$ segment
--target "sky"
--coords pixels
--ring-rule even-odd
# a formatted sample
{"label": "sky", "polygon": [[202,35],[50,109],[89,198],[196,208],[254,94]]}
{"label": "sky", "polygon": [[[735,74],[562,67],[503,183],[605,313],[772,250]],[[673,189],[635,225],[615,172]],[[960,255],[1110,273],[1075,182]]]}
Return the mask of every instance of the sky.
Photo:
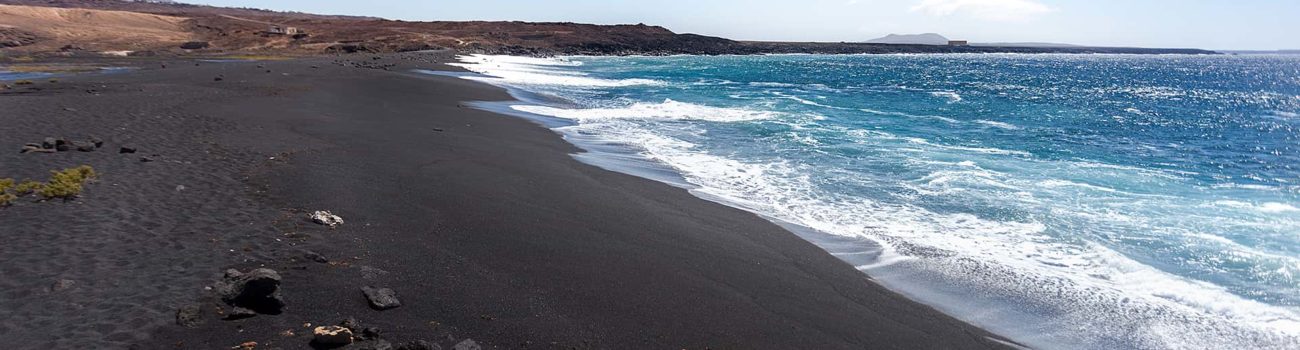
{"label": "sky", "polygon": [[934,32],[956,39],[978,42],[1049,42],[1087,45],[1257,50],[1300,49],[1300,0],[564,0],[181,0],[190,3],[328,14],[362,15],[413,21],[448,20],[493,20],[560,21],[606,24],[641,23],[664,26],[678,33],[692,33],[745,40],[802,41],[863,41],[891,33],[908,34]]}

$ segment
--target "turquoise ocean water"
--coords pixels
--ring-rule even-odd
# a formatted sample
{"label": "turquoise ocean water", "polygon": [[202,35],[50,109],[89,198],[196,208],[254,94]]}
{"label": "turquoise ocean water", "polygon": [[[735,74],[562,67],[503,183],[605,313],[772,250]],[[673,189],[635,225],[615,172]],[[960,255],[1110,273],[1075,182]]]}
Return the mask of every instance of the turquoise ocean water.
{"label": "turquoise ocean water", "polygon": [[789,226],[891,288],[1022,343],[1039,348],[1300,348],[1300,59],[1296,56],[957,55],[638,57],[573,57],[546,59],[487,56],[462,57],[465,67],[482,75],[466,77],[513,88],[530,100],[498,107],[533,116],[591,152],[577,156],[586,162],[676,183],[703,197],[746,209]]}

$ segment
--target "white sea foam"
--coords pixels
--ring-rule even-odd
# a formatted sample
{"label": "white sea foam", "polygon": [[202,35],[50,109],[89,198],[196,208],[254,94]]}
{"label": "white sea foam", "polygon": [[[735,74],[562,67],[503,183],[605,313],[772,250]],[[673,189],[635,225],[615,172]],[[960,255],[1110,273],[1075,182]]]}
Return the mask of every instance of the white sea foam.
{"label": "white sea foam", "polygon": [[1272,202],[1266,202],[1268,203],[1263,203],[1257,208],[1261,211],[1269,213],[1273,213],[1294,212],[1300,211],[1300,208],[1284,203]]}
{"label": "white sea foam", "polygon": [[950,123],[960,123],[960,121],[947,117],[935,115],[921,115],[890,111],[885,111],[863,108],[858,110],[872,114],[894,116],[898,116],[912,118],[924,118],[935,119]]}
{"label": "white sea foam", "polygon": [[1012,155],[1024,157],[1032,157],[1032,153],[1016,150],[1007,150],[995,148],[981,147],[973,147],[949,145],[945,145],[932,143],[927,140],[919,138],[908,138],[908,141],[913,143],[930,146],[941,149],[965,151],[988,154],[1003,155]]}
{"label": "white sea foam", "polygon": [[[840,130],[859,144],[886,149],[875,162],[918,166],[923,171],[912,173],[902,183],[910,197],[1017,203],[1010,208],[1050,207],[1041,215],[1004,217],[979,215],[927,207],[928,201],[892,201],[824,190],[821,168],[794,160],[711,153],[703,141],[706,131],[691,120],[718,122],[776,121],[800,126],[790,136],[807,147],[817,147],[817,141],[802,129],[816,126],[793,116],[755,109],[714,107],[667,100],[661,103],[636,103],[580,109],[567,109],[539,106],[515,106],[517,110],[579,121],[556,130],[569,135],[587,135],[634,148],[639,155],[677,170],[686,181],[697,186],[692,192],[780,220],[835,235],[870,239],[883,247],[878,260],[857,267],[874,274],[904,271],[902,279],[931,275],[947,284],[961,286],[945,308],[979,305],[963,315],[977,319],[1006,305],[972,303],[976,300],[1008,300],[1032,312],[1004,327],[1026,338],[1031,346],[1050,348],[1072,347],[1199,348],[1228,344],[1243,348],[1283,348],[1300,342],[1300,309],[1249,300],[1221,286],[1167,272],[1112,249],[1110,239],[1156,241],[1158,236],[1141,235],[1159,230],[1171,237],[1200,237],[1197,244],[1213,244],[1230,259],[1270,261],[1274,270],[1257,273],[1284,279],[1300,271],[1296,257],[1246,247],[1209,230],[1250,225],[1294,226],[1297,209],[1291,203],[1265,202],[1255,204],[1238,201],[1196,202],[1179,197],[1146,193],[1116,183],[1164,189],[1188,184],[1193,173],[1081,161],[1040,159],[1022,151],[946,144],[874,130]],[[1267,224],[1247,219],[1132,215],[1153,212],[1172,213],[1209,202],[1223,211],[1274,217]],[[868,177],[893,175],[865,173],[828,180],[874,185]],[[1061,239],[1060,226],[1100,236]],[[958,121],[943,117],[865,110],[874,114]]]}
{"label": "white sea foam", "polygon": [[993,127],[1005,129],[1010,130],[1015,130],[1020,129],[1019,127],[1009,123],[987,120],[975,120],[976,123],[985,124]]}
{"label": "white sea foam", "polygon": [[938,97],[946,98],[949,103],[953,103],[962,101],[963,99],[961,95],[955,92],[949,91],[934,91],[929,93],[932,95]]}
{"label": "white sea foam", "polygon": [[802,104],[819,107],[833,109],[848,110],[849,108],[840,107],[828,105],[809,100],[796,96],[776,91],[773,91],[772,94],[782,98],[790,100],[795,101]]}
{"label": "white sea foam", "polygon": [[786,87],[788,88],[793,87],[797,87],[798,85],[786,83],[772,82],[750,82],[748,85],[758,87]]}
{"label": "white sea foam", "polygon": [[582,121],[590,121],[610,119],[683,120],[696,120],[720,122],[730,122],[760,120],[773,118],[777,113],[766,111],[759,111],[737,108],[721,108],[681,102],[669,99],[659,103],[635,103],[628,106],[605,108],[569,109],[535,105],[514,105],[513,109],[525,112]]}
{"label": "white sea foam", "polygon": [[468,77],[468,79],[484,81],[490,83],[520,86],[540,85],[545,86],[590,87],[618,87],[644,85],[660,85],[664,82],[648,79],[613,79],[593,78],[581,73],[556,69],[556,67],[576,66],[582,63],[558,59],[551,59],[505,56],[474,55],[459,57],[463,63],[451,63],[487,77]]}

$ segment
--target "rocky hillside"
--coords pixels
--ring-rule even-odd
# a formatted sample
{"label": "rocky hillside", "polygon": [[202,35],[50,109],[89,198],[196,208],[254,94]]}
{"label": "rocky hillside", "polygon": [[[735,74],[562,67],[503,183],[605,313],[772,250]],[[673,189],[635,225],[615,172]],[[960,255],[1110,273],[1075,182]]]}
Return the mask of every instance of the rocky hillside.
{"label": "rocky hillside", "polygon": [[[178,4],[108,0],[5,0],[7,12],[0,14],[1,41],[12,50],[47,51],[67,46],[103,51],[129,50],[156,53],[189,53],[195,50],[182,50],[182,43],[191,42],[186,47],[202,52],[265,52],[305,54],[335,52],[390,52],[442,48],[453,48],[470,52],[528,54],[586,53],[607,54],[630,53],[677,53],[722,52],[738,43],[727,39],[675,33],[661,27],[642,25],[597,25],[569,23],[483,22],[405,22],[363,17],[337,16]],[[272,32],[271,27],[300,29],[302,34]],[[144,18],[161,19],[153,22],[123,18],[129,13]],[[96,19],[95,25],[72,20],[78,18]],[[105,37],[103,28],[107,28],[121,38]],[[71,13],[76,15],[48,16],[44,13]]]}

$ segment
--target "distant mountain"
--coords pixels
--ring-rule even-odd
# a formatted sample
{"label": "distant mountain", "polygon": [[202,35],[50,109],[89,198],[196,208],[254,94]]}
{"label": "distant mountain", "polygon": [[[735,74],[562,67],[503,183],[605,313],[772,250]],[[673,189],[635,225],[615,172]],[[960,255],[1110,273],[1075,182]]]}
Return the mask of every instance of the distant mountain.
{"label": "distant mountain", "polygon": [[[948,45],[950,39],[937,33],[926,33],[922,34],[890,34],[886,36],[866,41],[865,43],[878,44],[926,45]],[[1075,48],[1083,46],[1070,44],[1042,42],[1005,42],[977,43],[971,42],[969,46],[996,47],[1037,48]]]}
{"label": "distant mountain", "polygon": [[866,43],[881,44],[902,44],[925,45],[948,45],[949,39],[937,33],[925,33],[923,34],[890,34],[884,37],[874,39],[866,41]]}

